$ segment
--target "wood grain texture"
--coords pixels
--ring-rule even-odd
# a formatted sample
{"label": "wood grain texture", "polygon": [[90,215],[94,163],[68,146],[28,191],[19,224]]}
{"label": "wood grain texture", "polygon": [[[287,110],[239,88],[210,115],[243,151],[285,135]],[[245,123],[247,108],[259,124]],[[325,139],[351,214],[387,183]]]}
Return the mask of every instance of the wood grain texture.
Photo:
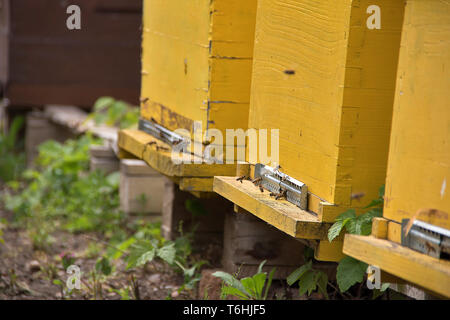
{"label": "wood grain texture", "polygon": [[379,239],[369,236],[367,237],[347,234],[345,237],[343,253],[372,265],[374,265],[391,274],[411,282],[449,298],[450,296],[450,262],[434,258],[417,252],[390,241]]}
{"label": "wood grain texture", "polygon": [[318,218],[312,214],[302,210],[290,203],[284,200],[277,200],[269,196],[269,191],[262,192],[249,181],[245,180],[242,183],[236,180],[237,177],[227,177],[215,176],[214,181],[213,190],[230,201],[280,230],[293,237],[307,239],[326,239],[328,229],[330,224],[320,222]]}
{"label": "wood grain texture", "polygon": [[399,222],[403,219],[413,217],[419,209],[431,208],[443,211],[442,214],[419,215],[418,219],[450,229],[450,105],[448,97],[448,90],[450,86],[450,5],[448,1],[428,0],[409,0],[407,3],[400,55],[399,68],[395,98],[386,189],[386,198],[384,212],[386,218]]}
{"label": "wood grain texture", "polygon": [[[254,36],[256,13],[256,0],[241,1],[237,0],[196,0],[190,1],[168,0],[144,0],[144,17],[142,67],[142,82],[141,97],[150,99],[142,106],[141,115],[147,119],[152,119],[171,130],[182,128],[192,131],[192,124],[178,120],[202,121],[203,129],[214,128],[221,130],[236,128],[247,129]],[[165,116],[159,105],[173,113],[172,117]]]}
{"label": "wood grain texture", "polygon": [[316,260],[322,261],[326,261],[337,262],[346,256],[342,253],[343,244],[343,240],[338,241],[334,241],[330,243],[328,240],[321,240],[323,241],[319,241],[319,243],[316,249],[315,248],[314,256]]}
{"label": "wood grain texture", "polygon": [[[187,163],[175,164],[172,160],[170,146],[148,134],[138,130],[128,130],[119,130],[118,144],[119,148],[128,152],[140,159],[144,160],[146,163],[159,172],[169,177],[184,177],[195,178],[200,177],[204,178],[208,177],[211,178],[216,174],[223,175],[234,176],[236,171],[236,164],[219,164],[193,163],[196,159],[199,160],[195,155],[184,155],[190,159],[192,163]],[[198,180],[191,180],[195,183],[191,187],[198,188]],[[190,180],[183,181],[184,189],[189,187],[186,183]],[[206,188],[203,183],[201,188]]]}
{"label": "wood grain texture", "polygon": [[26,0],[4,0],[3,3],[9,3],[10,11],[8,81],[5,94],[14,106],[40,106],[48,104],[64,104],[91,107],[99,96],[113,96],[118,99],[123,99],[134,104],[138,104],[140,81],[140,31],[142,8],[142,0],[80,0],[75,2],[81,8],[81,30],[69,30],[66,25],[66,19],[70,16],[65,12],[70,3],[51,0],[30,1]]}
{"label": "wood grain texture", "polygon": [[[404,6],[404,0],[350,1],[260,0],[258,4],[250,110],[249,115],[249,127],[258,129],[269,128],[280,129],[280,164],[286,173],[307,184],[310,192],[327,202],[345,207],[363,207],[377,195],[378,188],[384,183],[398,54]],[[366,8],[373,4],[380,6],[382,14],[382,30],[370,30],[366,28]],[[352,201],[351,193],[365,193],[361,201]]]}

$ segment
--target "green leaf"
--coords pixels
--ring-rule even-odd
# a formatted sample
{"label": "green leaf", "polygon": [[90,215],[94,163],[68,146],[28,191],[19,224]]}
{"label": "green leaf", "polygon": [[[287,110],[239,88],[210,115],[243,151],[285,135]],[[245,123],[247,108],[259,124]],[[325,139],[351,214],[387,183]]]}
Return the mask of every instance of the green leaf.
{"label": "green leaf", "polygon": [[54,281],[53,279],[53,284],[60,286],[63,286],[63,284],[61,280],[57,279],[55,279]]}
{"label": "green leaf", "polygon": [[385,291],[389,288],[390,284],[388,283],[384,283],[378,291],[378,289],[374,289],[372,299],[374,300],[383,295]]}
{"label": "green leaf", "polygon": [[119,187],[120,179],[120,172],[114,172],[110,174],[106,178],[109,185],[115,188],[117,188]]}
{"label": "green leaf", "polygon": [[105,96],[106,97],[102,97],[98,98],[94,104],[94,108],[93,106],[94,111],[101,111],[107,108],[115,102],[115,99],[111,97]]}
{"label": "green leaf", "polygon": [[338,237],[342,230],[344,225],[343,226],[343,221],[337,221],[329,228],[328,233],[328,238],[329,242],[331,242],[337,237]]}
{"label": "green leaf", "polygon": [[176,254],[175,243],[171,243],[157,250],[157,255],[162,259],[168,263],[171,264],[173,264],[175,259]]}
{"label": "green leaf", "polygon": [[230,274],[225,272],[219,271],[216,272],[212,274],[212,275],[221,279],[225,282],[225,284],[234,288],[235,288],[240,291],[244,294],[248,296],[250,296],[250,295],[246,290],[240,281],[238,280]]}
{"label": "green leaf", "polygon": [[112,268],[110,264],[109,259],[105,257],[104,257],[97,261],[97,262],[95,266],[96,271],[99,272],[99,271],[103,274],[107,276],[111,274],[112,270]]}
{"label": "green leaf", "polygon": [[318,277],[317,283],[320,294],[321,293],[326,297],[324,298],[329,299],[327,291],[328,279],[328,275],[321,271],[317,271]]}
{"label": "green leaf", "polygon": [[134,237],[132,237],[123,242],[118,246],[117,245],[117,250],[114,250],[114,254],[112,256],[113,259],[119,259],[123,255],[125,250],[126,250],[137,241],[136,240]]}
{"label": "green leaf", "polygon": [[341,292],[345,292],[352,286],[357,283],[359,283],[363,281],[368,265],[351,257],[346,256],[339,263],[336,276],[338,285],[341,291]]}
{"label": "green leaf", "polygon": [[309,296],[310,295],[312,291],[316,290],[317,284],[315,280],[315,272],[311,270],[308,270],[303,274],[299,280],[299,294],[300,296],[306,294],[307,292]]}
{"label": "green leaf", "polygon": [[262,295],[264,287],[264,285],[266,281],[267,274],[265,273],[258,273],[252,277],[254,284],[256,296],[257,299],[262,299]]}
{"label": "green leaf", "polygon": [[250,277],[247,277],[240,280],[240,281],[244,287],[247,293],[248,292],[251,298],[257,298],[257,294],[256,287],[254,279]]}
{"label": "green leaf", "polygon": [[340,214],[336,219],[336,221],[344,221],[348,219],[351,219],[356,218],[356,213],[355,209],[350,209]]}
{"label": "green leaf", "polygon": [[261,273],[262,271],[262,269],[267,260],[265,260],[261,262],[257,270],[257,273]]}
{"label": "green leaf", "polygon": [[304,265],[300,267],[291,273],[286,279],[289,286],[292,286],[299,278],[303,276],[303,275],[306,271],[311,270],[312,266],[312,260],[309,261]]}
{"label": "green leaf", "polygon": [[223,294],[226,298],[227,295],[235,296],[243,300],[249,300],[249,296],[245,294],[241,291],[236,288],[229,286],[223,286],[221,292],[222,290],[222,296]]}
{"label": "green leaf", "polygon": [[154,258],[156,254],[156,249],[152,249],[146,252],[139,257],[136,262],[136,266],[141,266],[148,262],[151,262]]}
{"label": "green leaf", "polygon": [[266,300],[268,295],[269,290],[271,286],[274,274],[275,274],[276,268],[273,268],[270,273],[269,276],[268,281],[266,286],[264,295],[263,299]]}

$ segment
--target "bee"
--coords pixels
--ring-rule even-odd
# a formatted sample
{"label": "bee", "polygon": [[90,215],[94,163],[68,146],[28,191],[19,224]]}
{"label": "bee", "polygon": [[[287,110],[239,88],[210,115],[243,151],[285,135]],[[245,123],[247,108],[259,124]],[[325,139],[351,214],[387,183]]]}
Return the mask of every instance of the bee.
{"label": "bee", "polygon": [[235,180],[241,182],[241,184],[243,180],[247,180],[250,178],[248,177],[244,175],[239,177]]}
{"label": "bee", "polygon": [[157,144],[156,149],[157,151],[161,150],[166,151],[170,150],[168,148],[163,146],[158,146]]}
{"label": "bee", "polygon": [[281,166],[280,165],[276,165],[278,166],[274,169],[276,170],[277,170],[277,171],[281,169]]}
{"label": "bee", "polygon": [[141,98],[140,101],[140,102],[145,104],[149,99],[148,97],[143,97],[145,98]]}
{"label": "bee", "polygon": [[275,200],[278,200],[282,198],[286,198],[287,191],[286,190],[282,190],[275,198]]}
{"label": "bee", "polygon": [[259,189],[262,194],[264,191],[263,187],[260,185],[259,184]]}
{"label": "bee", "polygon": [[354,199],[360,201],[361,198],[365,196],[365,193],[363,192],[359,192],[361,193],[355,193],[351,195],[351,199]]}
{"label": "bee", "polygon": [[294,75],[295,74],[295,70],[284,70],[284,73],[288,75]]}
{"label": "bee", "polygon": [[432,245],[430,242],[426,241],[425,243],[425,247],[426,247],[428,253],[432,252],[436,252],[436,250]]}
{"label": "bee", "polygon": [[156,144],[156,141],[152,141],[146,144],[150,146]]}
{"label": "bee", "polygon": [[254,179],[253,178],[252,183],[254,183],[255,185],[258,184],[260,181],[261,183],[262,177],[258,177]]}

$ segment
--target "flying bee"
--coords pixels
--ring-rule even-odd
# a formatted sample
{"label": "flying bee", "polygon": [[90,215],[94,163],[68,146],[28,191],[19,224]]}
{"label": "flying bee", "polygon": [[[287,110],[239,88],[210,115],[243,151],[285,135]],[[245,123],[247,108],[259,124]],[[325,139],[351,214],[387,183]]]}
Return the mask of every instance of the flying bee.
{"label": "flying bee", "polygon": [[359,192],[361,193],[355,193],[351,195],[351,199],[354,199],[360,201],[363,196],[364,198],[365,194],[364,192]]}

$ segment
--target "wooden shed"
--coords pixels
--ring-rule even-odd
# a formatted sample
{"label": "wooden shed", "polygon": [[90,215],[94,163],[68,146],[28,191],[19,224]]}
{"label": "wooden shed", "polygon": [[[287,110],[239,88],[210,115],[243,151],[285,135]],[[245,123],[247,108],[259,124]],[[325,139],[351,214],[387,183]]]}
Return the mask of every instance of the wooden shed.
{"label": "wooden shed", "polygon": [[450,86],[450,4],[442,1],[434,0],[407,0],[399,61],[387,175],[385,201],[383,218],[379,218],[374,222],[371,237],[347,235],[344,242],[344,253],[370,264],[375,265],[386,271],[440,295],[450,297],[450,195],[448,191],[450,172],[450,104],[446,95]]}
{"label": "wooden shed", "polygon": [[[64,104],[91,107],[99,96],[111,96],[136,104],[139,98],[140,76],[140,51],[142,0],[90,0],[68,1],[42,0],[1,0],[0,5],[0,79],[4,97],[8,98],[12,107],[33,107],[51,104]],[[70,16],[66,9],[71,5],[77,5],[80,9],[80,29],[69,30],[66,23]]]}

